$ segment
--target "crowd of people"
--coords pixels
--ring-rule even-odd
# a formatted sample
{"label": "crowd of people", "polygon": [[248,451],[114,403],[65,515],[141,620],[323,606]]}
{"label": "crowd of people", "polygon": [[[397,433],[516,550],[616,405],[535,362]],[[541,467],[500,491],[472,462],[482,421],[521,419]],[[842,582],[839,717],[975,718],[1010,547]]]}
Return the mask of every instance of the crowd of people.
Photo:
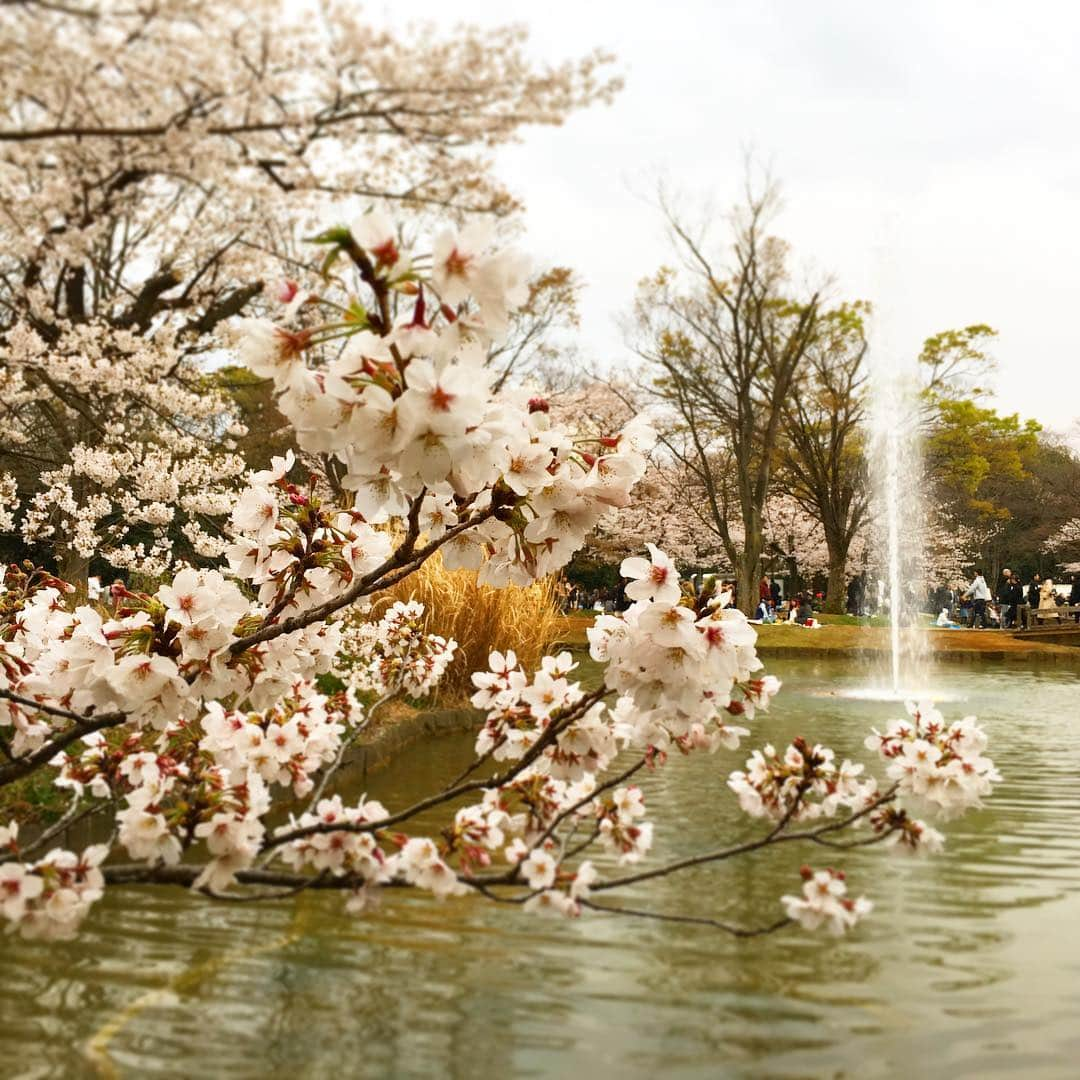
{"label": "crowd of people", "polygon": [[981,570],[976,568],[972,581],[943,590],[938,598],[942,608],[938,618],[938,626],[959,626],[980,629],[990,628],[1013,629],[1019,625],[1020,612],[1025,605],[1035,613],[1035,618],[1042,622],[1069,618],[1080,623],[1080,612],[1060,612],[1060,608],[1080,607],[1080,574],[1073,574],[1067,593],[1049,577],[1044,579],[1037,571],[1028,584],[1024,584],[1019,574],[1005,567],[995,589],[992,593]]}
{"label": "crowd of people", "polygon": [[775,579],[762,576],[758,586],[759,600],[753,620],[765,623],[787,622],[810,627],[819,625],[814,613],[820,608],[823,597],[810,591],[799,591],[789,597],[783,598],[780,584]]}
{"label": "crowd of people", "polygon": [[[788,622],[810,626],[816,625],[815,612],[821,609],[824,599],[823,594],[805,590],[786,597],[779,581],[763,575],[758,586],[758,604],[752,619],[765,623]],[[622,586],[608,589],[597,588],[589,589],[572,583],[562,596],[562,607],[567,613],[579,611],[612,612],[625,610],[629,605]],[[698,597],[705,588],[716,593],[715,606],[721,608],[738,607],[737,583],[733,580],[717,580],[711,575],[694,574],[688,579]]]}
{"label": "crowd of people", "polygon": [[[976,568],[970,582],[960,582],[934,590],[929,598],[931,609],[939,611],[936,626],[949,628],[1012,629],[1020,626],[1020,613],[1025,605],[1035,612],[1037,621],[1071,619],[1080,624],[1080,612],[1058,609],[1080,607],[1080,574],[1072,574],[1068,590],[1036,572],[1025,586],[1019,574],[1005,567],[994,591],[990,589],[982,570]],[[773,577],[763,576],[758,583],[758,602],[753,619],[765,623],[788,622],[811,627],[817,625],[816,613],[824,606],[825,595],[804,589],[785,597],[782,585]],[[563,597],[563,610],[609,612],[625,610],[629,603],[620,584],[617,588],[603,589],[570,585]],[[885,602],[882,596],[876,596],[864,573],[852,577],[847,585],[846,610],[850,615],[865,616],[884,610]],[[718,580],[711,575],[694,574],[689,580],[698,596],[705,589],[716,591],[715,607],[738,607],[737,585],[734,580]]]}

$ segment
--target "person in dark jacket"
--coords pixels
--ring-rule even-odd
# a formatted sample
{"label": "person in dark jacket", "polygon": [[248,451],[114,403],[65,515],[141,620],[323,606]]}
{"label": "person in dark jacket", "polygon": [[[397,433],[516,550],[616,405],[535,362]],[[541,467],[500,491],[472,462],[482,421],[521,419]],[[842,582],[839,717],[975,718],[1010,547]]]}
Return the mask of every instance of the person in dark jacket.
{"label": "person in dark jacket", "polygon": [[857,575],[850,580],[847,587],[846,602],[846,612],[851,615],[856,616],[860,614],[861,605],[860,588],[860,577]]}
{"label": "person in dark jacket", "polygon": [[1019,606],[1025,602],[1024,590],[1018,575],[1014,573],[1011,576],[1005,593],[1010,607],[1008,624],[1010,628],[1016,625],[1019,614]]}
{"label": "person in dark jacket", "polygon": [[[1080,605],[1080,574],[1073,574],[1068,603],[1071,605]],[[1080,612],[1074,614],[1074,621],[1080,623]]]}
{"label": "person in dark jacket", "polygon": [[797,610],[796,622],[804,626],[813,617],[812,595],[808,592],[800,592],[797,596],[798,605]]}
{"label": "person in dark jacket", "polygon": [[1009,628],[1015,615],[1009,595],[1011,580],[1011,572],[1010,568],[1004,568],[994,594],[999,607],[1001,629]]}
{"label": "person in dark jacket", "polygon": [[773,577],[770,581],[770,597],[774,608],[778,608],[780,603],[781,593],[781,589],[779,584]]}
{"label": "person in dark jacket", "polygon": [[1041,576],[1036,572],[1027,590],[1027,602],[1031,608],[1038,608],[1040,601],[1040,592],[1042,581]]}

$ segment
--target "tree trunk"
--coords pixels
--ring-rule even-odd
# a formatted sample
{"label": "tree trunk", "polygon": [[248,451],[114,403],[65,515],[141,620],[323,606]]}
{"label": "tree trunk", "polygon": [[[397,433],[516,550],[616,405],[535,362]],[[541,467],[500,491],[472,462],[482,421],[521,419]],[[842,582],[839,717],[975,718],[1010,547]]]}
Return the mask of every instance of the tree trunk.
{"label": "tree trunk", "polygon": [[788,580],[785,590],[785,599],[795,596],[802,589],[802,584],[798,569],[797,559],[794,554],[795,546],[795,535],[789,534],[787,538],[787,548],[790,553],[786,557]]}
{"label": "tree trunk", "polygon": [[736,567],[736,578],[738,607],[746,616],[753,617],[759,602],[759,588],[762,545],[759,538],[755,545],[748,536]]}
{"label": "tree trunk", "polygon": [[843,614],[846,609],[846,577],[848,545],[835,536],[831,537],[826,529],[826,542],[829,563],[827,592],[824,611],[831,614]]}
{"label": "tree trunk", "polygon": [[843,614],[846,609],[846,559],[835,561],[830,558],[826,599],[824,611],[831,614]]}

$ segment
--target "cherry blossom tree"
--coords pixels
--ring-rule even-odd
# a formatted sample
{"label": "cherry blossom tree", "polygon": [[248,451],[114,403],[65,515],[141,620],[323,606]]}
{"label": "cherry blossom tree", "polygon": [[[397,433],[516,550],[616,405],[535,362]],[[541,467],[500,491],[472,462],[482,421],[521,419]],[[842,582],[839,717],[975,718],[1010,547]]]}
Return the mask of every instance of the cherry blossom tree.
{"label": "cherry blossom tree", "polygon": [[[78,0],[64,4],[19,2],[0,5],[5,61],[0,74],[0,304],[0,469],[16,483],[7,511],[24,542],[52,545],[63,575],[85,579],[88,550],[120,567],[158,574],[176,558],[204,557],[216,547],[224,497],[240,467],[225,434],[243,435],[227,397],[209,393],[197,359],[221,345],[216,331],[239,313],[265,309],[264,294],[290,296],[280,256],[292,256],[292,276],[307,267],[295,239],[318,229],[329,204],[387,202],[443,213],[505,215],[517,205],[489,170],[488,154],[531,124],[559,124],[572,110],[610,98],[618,86],[601,54],[548,68],[529,61],[522,29],[460,30],[447,37],[426,26],[397,37],[363,21],[355,4],[176,0],[165,5]],[[537,292],[535,320],[550,317],[551,280]],[[526,363],[539,344],[527,336],[519,362]]]}
{"label": "cherry blossom tree", "polygon": [[71,325],[50,340],[22,321],[8,328],[0,372],[4,388],[0,412],[0,434],[5,462],[9,463],[6,531],[17,531],[24,543],[52,552],[60,573],[73,582],[85,582],[93,555],[114,566],[159,576],[179,557],[191,560],[219,558],[224,549],[220,525],[226,517],[246,463],[233,449],[232,436],[243,432],[224,396],[202,385],[201,372],[171,349],[126,330],[103,328],[86,323]]}
{"label": "cherry blossom tree", "polygon": [[[621,565],[631,609],[601,617],[590,631],[590,654],[604,669],[602,685],[582,688],[569,652],[544,658],[538,671],[523,671],[512,654],[491,653],[488,670],[475,673],[473,704],[483,714],[473,765],[452,783],[408,805],[386,806],[364,797],[348,802],[334,789],[351,743],[390,695],[431,685],[453,644],[425,635],[408,604],[391,610],[372,631],[354,633],[344,615],[442,553],[445,563],[475,567],[487,583],[527,582],[560,569],[602,519],[629,504],[655,436],[642,418],[597,438],[553,423],[545,402],[522,391],[490,392],[495,375],[484,362],[512,307],[527,297],[527,269],[518,256],[491,248],[475,229],[440,231],[427,248],[401,253],[392,224],[375,213],[323,235],[324,247],[352,267],[353,285],[341,295],[325,285],[278,321],[248,317],[237,328],[240,359],[271,380],[304,453],[338,463],[337,477],[292,482],[292,455],[253,475],[231,514],[231,538],[221,568],[185,568],[150,594],[116,583],[102,603],[72,603],[70,585],[38,568],[9,569],[0,612],[0,788],[52,765],[71,802],[60,823],[34,837],[9,820],[0,825],[0,917],[28,937],[71,937],[106,889],[183,885],[208,898],[282,900],[304,889],[339,889],[357,917],[399,887],[459,895],[564,917],[597,912],[701,924],[748,936],[793,925],[844,933],[872,910],[835,868],[792,870],[793,889],[755,926],[640,907],[617,896],[640,883],[781,844],[813,851],[880,844],[902,852],[938,851],[944,837],[918,813],[945,820],[979,804],[999,780],[975,717],[948,722],[928,704],[865,739],[881,766],[881,785],[859,764],[800,738],[781,751],[767,744],[729,773],[728,787],[757,831],[691,857],[666,861],[651,854],[655,826],[635,777],[647,769],[676,768],[687,754],[734,752],[780,687],[762,668],[746,616],[688,594],[670,557],[654,545]],[[314,680],[337,666],[346,635],[361,655],[344,677],[346,692],[327,696]],[[101,819],[100,841],[78,852],[54,845],[70,822]],[[396,318],[392,297],[409,300]]]}
{"label": "cherry blossom tree", "polygon": [[[601,521],[586,542],[586,548],[608,563],[616,564],[640,550],[647,536],[662,537],[665,550],[685,567],[711,567],[730,569],[718,537],[708,527],[707,518],[689,497],[678,465],[658,447],[649,454],[645,474],[638,482],[634,501],[619,513]],[[591,379],[575,387],[550,395],[549,402],[552,417],[561,424],[600,438],[618,430],[635,417],[647,414],[650,402],[639,390],[623,380]]]}
{"label": "cherry blossom tree", "polygon": [[776,494],[768,500],[765,507],[763,533],[765,538],[765,552],[775,560],[778,556],[786,561],[788,573],[791,578],[789,589],[801,587],[815,576],[829,573],[830,555],[824,527],[813,511],[791,495]]}
{"label": "cherry blossom tree", "polygon": [[1080,552],[1080,516],[1066,522],[1045,541],[1044,550],[1053,554],[1067,556]]}
{"label": "cherry blossom tree", "polygon": [[957,521],[945,513],[932,511],[927,514],[926,525],[922,532],[924,542],[920,565],[920,580],[917,584],[924,594],[942,586],[954,586],[968,581],[971,570],[978,562],[980,547],[987,537],[968,525]]}
{"label": "cherry blossom tree", "polygon": [[[661,444],[651,452],[645,474],[636,487],[634,502],[616,516],[601,522],[587,542],[587,548],[610,562],[617,562],[637,551],[648,535],[662,537],[665,549],[684,568],[709,568],[723,575],[735,574],[709,507],[707,494],[695,471],[687,468]],[[776,492],[767,499],[762,516],[763,557],[768,560],[784,559],[790,573],[809,577],[828,573],[832,558],[816,503],[805,504],[791,495]],[[598,433],[615,430],[635,416],[656,408],[650,397],[623,380],[594,380],[551,397],[551,414],[564,424],[575,424],[579,430]],[[746,533],[734,507],[724,525],[736,545],[742,544]],[[858,529],[848,540],[848,555],[856,562],[864,559],[863,529]],[[713,467],[719,477],[720,462]]]}

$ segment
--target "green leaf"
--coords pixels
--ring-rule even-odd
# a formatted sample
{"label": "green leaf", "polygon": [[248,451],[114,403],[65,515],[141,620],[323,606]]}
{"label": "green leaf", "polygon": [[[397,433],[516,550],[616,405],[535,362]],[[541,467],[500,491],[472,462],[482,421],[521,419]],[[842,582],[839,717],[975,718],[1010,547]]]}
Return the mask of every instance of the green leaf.
{"label": "green leaf", "polygon": [[353,239],[350,230],[345,226],[334,226],[313,237],[307,238],[306,242],[316,244],[327,245],[331,244],[339,246],[346,245]]}
{"label": "green leaf", "polygon": [[329,251],[323,260],[319,272],[324,279],[329,275],[329,272],[339,257],[342,249],[338,246]]}

